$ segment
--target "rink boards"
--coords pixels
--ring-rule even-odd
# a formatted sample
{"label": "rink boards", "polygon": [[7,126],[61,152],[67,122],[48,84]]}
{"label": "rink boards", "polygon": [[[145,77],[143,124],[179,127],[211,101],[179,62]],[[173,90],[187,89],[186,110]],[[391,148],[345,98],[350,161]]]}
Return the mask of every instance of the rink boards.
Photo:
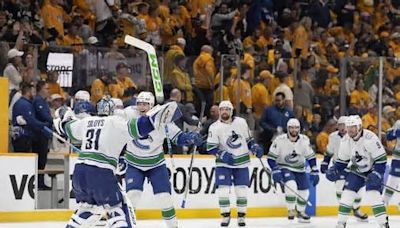
{"label": "rink boards", "polygon": [[[59,183],[60,189],[69,187],[69,199],[66,206],[70,209],[46,210],[35,210],[36,206],[34,183],[36,176],[36,154],[1,154],[0,159],[0,181],[1,185],[0,202],[0,222],[13,221],[22,221],[63,220],[68,218],[76,207],[74,195],[71,189],[71,177],[77,156],[67,157],[68,161],[66,169],[67,187]],[[177,154],[174,158],[175,169],[172,168],[168,157],[166,163],[170,173],[170,179],[172,187],[172,194],[178,216],[182,218],[212,218],[219,217],[218,200],[215,190],[214,177],[215,173],[214,156],[200,155],[195,157],[192,179],[185,209],[180,208],[189,171],[190,156]],[[271,180],[262,167],[258,158],[252,158],[249,169],[251,182],[248,197],[248,217],[286,216],[285,198],[279,185],[275,191],[271,184]],[[310,202],[314,205],[306,209],[310,214],[323,216],[324,215],[337,215],[337,204],[334,184],[328,181],[321,175],[319,184],[316,189],[310,189]],[[151,185],[145,180],[144,192],[139,203],[137,213],[138,218],[145,218],[150,219],[161,218],[158,204],[154,197]],[[231,205],[235,206],[234,190],[232,188]],[[396,207],[390,206],[389,213],[397,213]],[[400,201],[396,195],[392,201],[394,203]],[[59,198],[63,197],[60,190]],[[58,179],[63,179],[62,174]],[[322,162],[319,157],[318,162]]]}

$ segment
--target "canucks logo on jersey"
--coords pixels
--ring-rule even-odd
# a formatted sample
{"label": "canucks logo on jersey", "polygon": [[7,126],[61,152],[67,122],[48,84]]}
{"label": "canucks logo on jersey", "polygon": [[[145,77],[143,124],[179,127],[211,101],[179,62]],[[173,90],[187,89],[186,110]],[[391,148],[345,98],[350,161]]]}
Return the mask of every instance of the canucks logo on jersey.
{"label": "canucks logo on jersey", "polygon": [[355,156],[352,157],[352,163],[357,165],[358,169],[360,169],[360,170],[368,168],[368,161],[367,157],[366,157],[362,155],[361,156],[357,150],[355,153]]}
{"label": "canucks logo on jersey", "polygon": [[150,148],[150,146],[142,143],[148,141],[150,144],[153,140],[152,137],[150,135],[146,138],[138,139],[133,139],[132,142],[134,145],[140,149],[145,150],[149,150]]}
{"label": "canucks logo on jersey", "polygon": [[234,131],[232,131],[232,135],[228,137],[226,144],[229,147],[233,149],[236,149],[241,147],[242,145],[241,141],[239,139],[243,138]]}
{"label": "canucks logo on jersey", "polygon": [[295,150],[292,150],[294,151],[290,154],[286,156],[285,157],[284,159],[286,163],[291,164],[295,164],[299,162],[299,157]]}

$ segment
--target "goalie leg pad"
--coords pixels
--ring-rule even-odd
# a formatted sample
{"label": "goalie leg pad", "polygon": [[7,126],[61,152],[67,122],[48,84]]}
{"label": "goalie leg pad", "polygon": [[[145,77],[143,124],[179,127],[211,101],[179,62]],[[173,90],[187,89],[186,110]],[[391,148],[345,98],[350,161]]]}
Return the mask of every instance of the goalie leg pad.
{"label": "goalie leg pad", "polygon": [[95,225],[99,221],[100,221],[102,215],[103,209],[104,208],[100,207],[86,203],[79,203],[78,209],[75,212],[71,217],[66,227],[69,228],[75,228],[79,227],[80,228],[91,227]]}
{"label": "goalie leg pad", "polygon": [[108,215],[108,219],[107,222],[110,228],[122,228],[129,227],[126,219],[126,215],[122,207],[122,203],[112,207],[105,207],[106,211]]}

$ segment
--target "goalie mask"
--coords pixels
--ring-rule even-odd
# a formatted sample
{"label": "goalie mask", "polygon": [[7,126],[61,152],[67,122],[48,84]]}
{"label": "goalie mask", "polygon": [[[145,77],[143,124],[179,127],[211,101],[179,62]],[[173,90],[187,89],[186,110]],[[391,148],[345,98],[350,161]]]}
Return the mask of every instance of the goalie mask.
{"label": "goalie mask", "polygon": [[107,97],[103,97],[97,104],[97,114],[100,116],[109,116],[114,114],[114,110],[115,106],[114,102],[111,100],[109,96],[105,96]]}

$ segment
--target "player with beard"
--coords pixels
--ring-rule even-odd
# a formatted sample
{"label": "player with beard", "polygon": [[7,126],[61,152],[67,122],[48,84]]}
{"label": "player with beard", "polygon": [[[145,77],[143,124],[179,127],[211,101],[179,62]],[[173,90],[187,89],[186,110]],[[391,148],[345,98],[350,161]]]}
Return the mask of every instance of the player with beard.
{"label": "player with beard", "polygon": [[[320,169],[321,173],[325,174],[328,168],[330,161],[334,164],[338,156],[339,149],[341,140],[345,138],[347,134],[347,130],[345,124],[347,117],[342,115],[337,122],[337,126],[338,130],[330,134],[326,152],[322,163]],[[362,193],[358,192],[356,197],[355,197],[352,209],[353,211],[353,215],[360,221],[368,222],[368,215],[360,210],[361,198],[361,194]],[[336,192],[336,196],[339,202],[341,197],[345,183],[346,176],[348,175],[348,171],[344,171],[340,176],[340,178],[335,182]]]}
{"label": "player with beard", "polygon": [[219,105],[220,119],[210,125],[207,142],[207,152],[216,156],[215,180],[217,188],[216,193],[218,194],[219,200],[220,211],[223,218],[221,224],[222,227],[226,227],[229,225],[231,216],[229,195],[231,185],[234,185],[236,196],[236,202],[238,214],[238,225],[242,227],[246,225],[245,218],[247,207],[247,193],[250,180],[248,167],[250,163],[250,151],[260,159],[263,154],[263,149],[255,142],[250,133],[249,128],[245,119],[239,117],[233,116],[233,104],[229,101],[222,101]]}
{"label": "player with beard", "polygon": [[[292,189],[297,189],[297,193],[304,199],[308,199],[310,183],[315,187],[319,183],[318,167],[317,169],[315,154],[310,145],[310,140],[306,135],[300,134],[300,122],[294,118],[290,118],[287,124],[287,134],[279,135],[272,143],[268,157],[268,163],[272,170],[272,176],[275,183],[283,183]],[[285,192],[288,211],[288,219],[293,220],[296,214],[299,222],[307,223],[310,222],[310,216],[305,213],[306,201],[296,197],[296,195],[292,192],[287,190]],[[307,178],[305,169],[307,160],[311,168],[310,178]]]}
{"label": "player with beard", "polygon": [[346,177],[346,181],[342,195],[340,200],[339,211],[337,228],[345,228],[351,210],[358,191],[365,186],[366,192],[365,196],[367,201],[372,207],[373,213],[380,228],[389,228],[388,218],[385,209],[383,198],[381,194],[382,190],[383,179],[386,167],[387,156],[385,150],[378,137],[371,131],[362,128],[362,119],[357,115],[351,115],[346,120],[347,136],[341,141],[338,153],[338,157],[334,165],[326,171],[326,178],[331,181],[337,181],[350,162],[352,163],[351,171]]}

